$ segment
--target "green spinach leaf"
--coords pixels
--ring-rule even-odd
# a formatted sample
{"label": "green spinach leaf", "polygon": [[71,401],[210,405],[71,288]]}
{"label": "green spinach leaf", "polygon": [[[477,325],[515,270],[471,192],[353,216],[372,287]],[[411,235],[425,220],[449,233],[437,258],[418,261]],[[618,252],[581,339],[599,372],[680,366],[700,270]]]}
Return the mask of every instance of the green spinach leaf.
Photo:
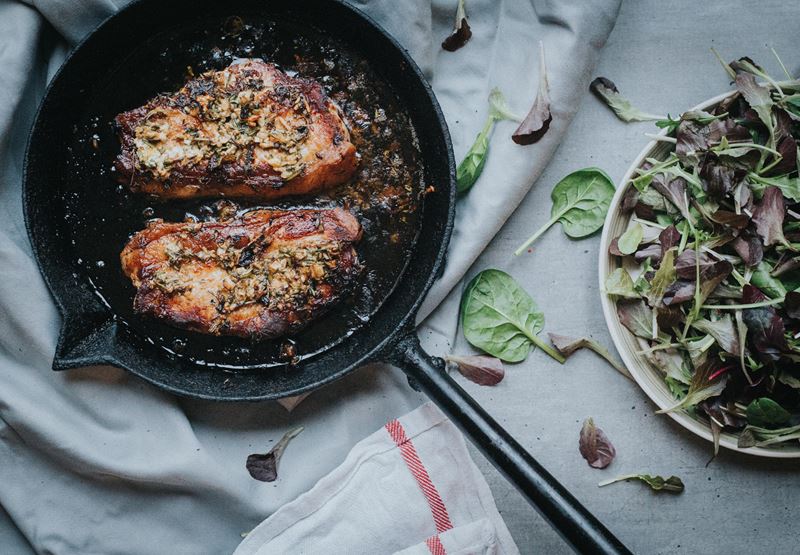
{"label": "green spinach leaf", "polygon": [[602,227],[615,190],[612,180],[606,173],[598,168],[586,168],[569,174],[556,184],[551,194],[553,205],[551,211],[551,219],[515,251],[514,255],[520,255],[542,234],[557,222],[561,222],[564,232],[569,236],[576,239],[585,237],[594,233]]}
{"label": "green spinach leaf", "polygon": [[489,95],[490,110],[483,128],[477,136],[473,144],[463,160],[458,166],[456,171],[457,189],[458,194],[464,194],[473,186],[482,172],[488,156],[490,137],[496,121],[511,120],[518,121],[519,117],[511,112],[501,91],[495,87]]}
{"label": "green spinach leaf", "polygon": [[544,328],[544,315],[530,296],[508,273],[494,269],[488,269],[479,273],[467,286],[462,297],[461,308],[461,322],[464,335],[469,343],[491,355],[507,362],[518,362],[525,359],[532,347],[538,347],[562,364],[566,359],[536,335]]}
{"label": "green spinach leaf", "polygon": [[775,427],[786,423],[789,419],[791,415],[782,407],[770,398],[762,397],[753,400],[747,407],[746,411],[748,423],[754,426],[761,427]]}

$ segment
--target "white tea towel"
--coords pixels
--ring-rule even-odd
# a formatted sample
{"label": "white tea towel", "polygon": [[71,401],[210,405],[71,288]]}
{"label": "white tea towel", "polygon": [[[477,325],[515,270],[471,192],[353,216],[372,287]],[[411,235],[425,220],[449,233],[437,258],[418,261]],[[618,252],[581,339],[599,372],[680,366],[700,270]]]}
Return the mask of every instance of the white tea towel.
{"label": "white tea towel", "polygon": [[278,553],[315,554],[340,553],[356,554],[423,553],[439,555],[460,553],[510,555],[519,552],[495,506],[487,483],[471,459],[461,434],[434,405],[428,403],[404,416],[391,421],[355,446],[342,464],[318,482],[311,490],[284,506],[249,533],[233,555],[269,555]]}
{"label": "white tea towel", "polygon": [[[60,320],[33,260],[22,217],[20,184],[25,143],[39,100],[68,48],[125,0],[0,0],[0,219],[0,504],[33,548],[39,553],[216,554],[233,551],[241,534],[301,494],[338,465],[354,445],[386,421],[419,406],[424,399],[408,387],[402,372],[385,365],[371,365],[315,393],[289,413],[275,403],[218,404],[174,398],[114,368],[102,367],[56,374],[50,370]],[[485,120],[489,89],[500,86],[514,109],[523,114],[532,103],[538,79],[537,41],[544,40],[555,120],[546,136],[538,144],[523,148],[511,142],[512,122],[498,123],[482,178],[460,203],[446,271],[431,293],[421,315],[427,315],[451,290],[455,291],[423,328],[440,332],[443,343],[454,335],[458,281],[534,182],[550,158],[585,92],[598,54],[614,22],[620,0],[466,0],[473,38],[457,53],[444,52],[439,44],[451,31],[457,0],[360,0],[356,3],[405,45],[430,78],[448,121],[457,159],[464,155]],[[298,424],[306,427],[284,456],[282,474],[274,484],[256,483],[245,470],[244,459]]]}

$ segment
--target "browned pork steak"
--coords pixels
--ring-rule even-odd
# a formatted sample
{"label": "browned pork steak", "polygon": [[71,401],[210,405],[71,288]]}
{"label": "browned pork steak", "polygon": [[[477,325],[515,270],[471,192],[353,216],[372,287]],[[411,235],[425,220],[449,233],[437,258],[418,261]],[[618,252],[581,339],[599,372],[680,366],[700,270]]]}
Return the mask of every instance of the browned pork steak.
{"label": "browned pork steak", "polygon": [[258,60],[244,60],[233,64],[222,71],[207,72],[191,80],[175,94],[160,95],[142,107],[117,115],[116,121],[122,148],[115,165],[122,182],[128,184],[133,191],[151,194],[165,199],[219,196],[264,199],[315,193],[348,181],[357,169],[357,154],[338,108],[324,93],[319,84],[312,80],[290,77],[273,66]]}
{"label": "browned pork steak", "polygon": [[255,210],[229,221],[200,223],[171,223],[155,222],[133,236],[120,254],[123,270],[137,289],[134,302],[135,312],[153,316],[175,326],[213,335],[230,335],[266,339],[278,337],[303,327],[343,296],[358,274],[360,267],[353,245],[361,236],[360,224],[350,212],[339,208],[327,210],[303,210],[283,211]]}

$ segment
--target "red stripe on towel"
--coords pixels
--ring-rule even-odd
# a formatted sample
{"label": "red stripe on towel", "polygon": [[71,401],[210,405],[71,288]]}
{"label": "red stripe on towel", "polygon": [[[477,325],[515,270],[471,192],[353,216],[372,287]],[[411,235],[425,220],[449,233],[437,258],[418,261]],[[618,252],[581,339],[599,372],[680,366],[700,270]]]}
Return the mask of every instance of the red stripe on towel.
{"label": "red stripe on towel", "polygon": [[437,489],[432,482],[426,469],[421,461],[411,440],[406,436],[405,431],[399,421],[393,420],[385,425],[390,436],[399,448],[405,462],[424,494],[431,510],[438,534],[453,528],[448,512]]}
{"label": "red stripe on towel", "polygon": [[438,535],[428,538],[425,542],[430,551],[431,555],[448,555]]}

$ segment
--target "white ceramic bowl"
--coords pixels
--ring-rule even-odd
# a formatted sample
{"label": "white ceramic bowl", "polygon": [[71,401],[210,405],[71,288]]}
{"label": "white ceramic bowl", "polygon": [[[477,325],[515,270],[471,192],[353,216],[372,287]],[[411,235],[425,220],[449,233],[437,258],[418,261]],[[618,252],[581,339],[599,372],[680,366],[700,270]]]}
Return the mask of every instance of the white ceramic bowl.
{"label": "white ceramic bowl", "polygon": [[[608,253],[610,242],[624,231],[628,225],[630,217],[620,213],[619,209],[623,196],[636,169],[640,167],[646,158],[664,159],[673,147],[667,142],[651,141],[635,159],[618,186],[606,218],[602,234],[599,261],[599,272],[601,301],[606,322],[613,341],[624,363],[642,390],[662,409],[674,406],[676,402],[664,381],[662,372],[643,356],[636,353],[647,346],[644,341],[636,337],[620,323],[616,309],[616,301],[604,293],[606,277],[620,265],[620,260]],[[765,447],[741,448],[737,447],[737,436],[723,432],[720,439],[720,445],[729,449],[763,457],[784,458],[800,458],[800,444],[793,442],[787,445]],[[712,442],[713,438],[710,426],[705,422],[681,410],[666,413],[686,429]],[[695,107],[694,110],[710,110],[734,92],[729,92],[713,98]]]}

